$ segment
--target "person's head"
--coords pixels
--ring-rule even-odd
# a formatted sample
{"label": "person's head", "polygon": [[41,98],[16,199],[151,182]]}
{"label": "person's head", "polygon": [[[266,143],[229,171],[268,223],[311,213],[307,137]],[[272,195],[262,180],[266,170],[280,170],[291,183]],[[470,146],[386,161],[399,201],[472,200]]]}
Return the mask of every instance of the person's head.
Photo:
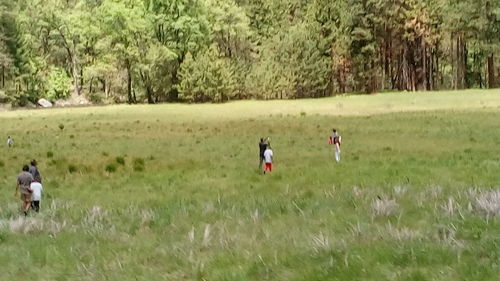
{"label": "person's head", "polygon": [[33,159],[31,162],[32,167],[33,166],[37,166],[37,164],[36,160]]}
{"label": "person's head", "polygon": [[264,138],[260,138],[260,142],[264,142]]}
{"label": "person's head", "polygon": [[29,166],[28,165],[24,165],[22,169],[24,172],[29,172]]}
{"label": "person's head", "polygon": [[8,136],[8,140],[9,139],[12,137]]}
{"label": "person's head", "polygon": [[331,130],[334,132],[332,133],[337,133],[337,130],[335,129]]}

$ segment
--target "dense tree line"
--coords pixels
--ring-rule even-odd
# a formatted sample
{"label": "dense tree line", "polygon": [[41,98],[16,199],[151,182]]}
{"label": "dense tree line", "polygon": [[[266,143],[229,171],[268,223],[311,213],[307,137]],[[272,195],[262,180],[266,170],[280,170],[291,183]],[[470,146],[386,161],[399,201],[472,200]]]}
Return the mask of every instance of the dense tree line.
{"label": "dense tree line", "polygon": [[254,98],[262,99],[319,97],[348,92],[373,92],[385,90],[433,90],[437,89],[492,88],[499,85],[500,29],[500,0],[194,0],[0,0],[0,102],[26,103],[42,97],[53,100],[82,95],[96,102],[146,102],[151,103],[171,101],[220,102],[233,99]]}

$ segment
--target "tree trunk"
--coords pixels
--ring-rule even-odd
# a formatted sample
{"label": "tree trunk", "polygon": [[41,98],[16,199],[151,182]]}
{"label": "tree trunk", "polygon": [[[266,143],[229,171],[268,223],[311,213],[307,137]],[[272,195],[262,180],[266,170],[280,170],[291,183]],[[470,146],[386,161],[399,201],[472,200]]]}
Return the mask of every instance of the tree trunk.
{"label": "tree trunk", "polygon": [[488,56],[487,61],[487,65],[488,83],[488,88],[490,88],[491,89],[496,87],[495,74],[494,57],[493,53],[492,55]]}
{"label": "tree trunk", "polygon": [[75,54],[73,54],[71,60],[72,58],[72,70],[74,93],[79,96],[80,94],[79,81],[79,73],[78,69],[77,60]]}
{"label": "tree trunk", "polygon": [[427,47],[425,43],[425,41],[422,37],[422,49],[421,54],[422,58],[422,77],[423,77],[422,81],[424,90],[428,91],[430,87],[429,84],[428,66],[427,55]]}
{"label": "tree trunk", "polygon": [[132,95],[132,78],[130,61],[127,59],[125,63],[126,64],[127,78],[127,91],[128,103],[130,104],[135,102]]}
{"label": "tree trunk", "polygon": [[150,85],[148,85],[147,84],[146,89],[147,100],[149,104],[154,104],[155,102],[153,97],[153,93],[152,89]]}
{"label": "tree trunk", "polygon": [[92,94],[93,92],[93,85],[94,77],[92,77],[89,82],[89,93]]}
{"label": "tree trunk", "polygon": [[402,72],[403,70],[402,77],[402,89],[409,91],[416,91],[417,87],[416,75],[415,54],[415,50],[413,42],[407,41],[404,47],[403,53]]}
{"label": "tree trunk", "polygon": [[430,91],[434,90],[434,78],[435,80],[434,73],[435,75],[434,66],[434,58],[435,54],[434,50],[431,50],[429,56],[428,63],[429,61],[429,89]]}
{"label": "tree trunk", "polygon": [[343,57],[341,58],[341,62],[337,64],[337,82],[339,86],[339,92],[341,93],[345,93],[346,91],[345,70],[346,65],[345,61],[346,59],[347,58]]}
{"label": "tree trunk", "polygon": [[455,46],[455,39],[453,33],[450,38],[450,48],[451,66],[452,70],[451,81],[451,86],[453,89],[457,89],[457,85],[456,78],[457,77],[456,72],[456,58]]}
{"label": "tree trunk", "polygon": [[455,74],[454,83],[455,81],[454,89],[465,89],[467,85],[466,81],[467,71],[467,49],[466,42],[461,34],[457,36],[455,44],[455,57],[454,61],[455,67]]}
{"label": "tree trunk", "polygon": [[83,70],[83,67],[81,67],[80,70],[79,79],[80,77],[80,84],[82,88],[84,84]]}

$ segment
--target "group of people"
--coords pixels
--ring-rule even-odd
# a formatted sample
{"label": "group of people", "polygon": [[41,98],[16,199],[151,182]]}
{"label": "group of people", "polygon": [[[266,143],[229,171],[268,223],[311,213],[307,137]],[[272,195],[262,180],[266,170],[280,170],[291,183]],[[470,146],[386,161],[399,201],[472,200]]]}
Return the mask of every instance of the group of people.
{"label": "group of people", "polygon": [[[42,178],[37,166],[36,160],[32,160],[30,165],[24,165],[20,174],[18,175],[15,195],[16,197],[19,192],[22,203],[21,208],[26,217],[31,207],[35,212],[39,212],[41,197],[43,189],[42,184]],[[269,137],[265,138],[261,138],[259,144],[259,170],[262,171],[262,168],[264,174],[272,172],[273,166],[272,167],[274,155]],[[341,151],[340,148],[342,141],[341,137],[336,129],[332,129],[332,134],[328,139],[328,143],[334,146],[334,158],[336,162],[340,162]],[[7,142],[8,147],[13,147],[13,140],[9,135]],[[263,163],[266,163],[263,170]]]}
{"label": "group of people", "polygon": [[267,172],[272,172],[273,152],[271,148],[270,139],[269,137],[265,138],[267,139],[261,138],[259,144],[260,155],[259,166],[259,170],[262,170],[262,165],[265,161],[264,174]]}
{"label": "group of people", "polygon": [[18,175],[15,193],[15,197],[20,193],[21,205],[21,210],[26,217],[31,207],[35,212],[39,212],[40,208],[41,195],[43,190],[42,183],[42,178],[40,173],[38,169],[36,160],[32,160],[30,165],[23,165],[22,172]]}
{"label": "group of people", "polygon": [[[272,166],[274,154],[271,148],[270,139],[268,136],[267,138],[260,138],[259,147],[260,154],[259,161],[259,170],[262,171],[262,164],[265,163],[265,167],[264,168],[263,173],[266,174],[266,172],[272,172]],[[342,141],[341,137],[337,130],[333,128],[332,135],[328,138],[328,142],[330,145],[334,145],[334,158],[336,162],[340,162],[341,156],[341,149],[340,149]]]}

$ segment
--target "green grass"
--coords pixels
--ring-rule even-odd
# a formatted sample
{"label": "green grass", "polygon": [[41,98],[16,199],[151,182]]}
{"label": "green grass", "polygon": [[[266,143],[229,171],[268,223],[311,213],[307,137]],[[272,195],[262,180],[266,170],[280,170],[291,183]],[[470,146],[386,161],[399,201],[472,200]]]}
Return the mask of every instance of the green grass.
{"label": "green grass", "polygon": [[[34,276],[39,280],[390,280],[498,280],[500,272],[500,223],[494,214],[499,214],[500,196],[496,193],[500,180],[499,91],[468,91],[453,93],[384,94],[369,96],[349,96],[316,100],[286,101],[248,101],[217,105],[183,105],[127,106],[4,112],[0,114],[0,131],[15,138],[15,148],[0,147],[0,229],[0,280],[25,280]],[[20,201],[13,196],[15,177],[21,166],[33,158],[37,159],[44,179],[45,192],[41,213],[24,220],[17,210]],[[258,172],[258,139],[270,135],[275,153],[275,172],[265,176]],[[334,164],[332,147],[326,144],[332,127],[338,128],[343,138],[343,161]]]}

